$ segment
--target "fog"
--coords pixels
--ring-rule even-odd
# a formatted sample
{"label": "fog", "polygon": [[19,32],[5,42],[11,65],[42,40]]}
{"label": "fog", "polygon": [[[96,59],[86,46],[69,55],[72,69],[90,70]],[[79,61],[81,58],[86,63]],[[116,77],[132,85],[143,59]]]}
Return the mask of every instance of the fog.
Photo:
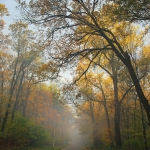
{"label": "fog", "polygon": [[71,138],[69,142],[69,145],[77,146],[81,146],[85,145],[85,136],[81,134],[77,125],[76,126],[72,126],[72,128],[70,134]]}

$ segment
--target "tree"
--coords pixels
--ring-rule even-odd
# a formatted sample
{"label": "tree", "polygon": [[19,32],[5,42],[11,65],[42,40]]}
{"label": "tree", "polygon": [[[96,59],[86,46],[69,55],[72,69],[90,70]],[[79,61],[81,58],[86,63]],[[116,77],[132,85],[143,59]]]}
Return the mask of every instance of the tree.
{"label": "tree", "polygon": [[8,91],[7,89],[10,87],[8,87],[9,83],[11,74],[11,71],[9,69],[12,62],[12,58],[14,58],[9,54],[8,54],[2,50],[4,50],[5,49],[1,50],[0,51],[0,106],[1,104],[0,111],[0,119],[2,123],[4,115],[4,114],[7,103]]}
{"label": "tree", "polygon": [[[146,112],[149,123],[150,126],[150,106],[147,99],[144,94],[140,84],[139,80],[132,63],[132,58],[129,53],[125,48],[124,50],[118,41],[114,32],[113,33],[113,28],[109,28],[107,23],[107,19],[109,18],[107,14],[105,5],[101,5],[101,1],[97,1],[93,0],[87,1],[80,0],[70,1],[67,4],[67,1],[57,1],[59,0],[51,1],[42,1],[39,0],[35,1],[31,1],[28,5],[24,2],[20,2],[20,6],[22,11],[23,11],[23,15],[26,19],[32,23],[42,25],[49,27],[48,29],[49,37],[55,38],[55,43],[57,43],[57,50],[55,46],[55,55],[52,49],[51,54],[56,61],[59,60],[59,66],[63,67],[62,66],[67,63],[71,64],[75,60],[81,59],[85,57],[91,53],[91,61],[88,66],[90,66],[92,62],[95,58],[101,51],[105,51],[112,50],[115,54],[122,62],[126,67],[131,77],[137,93],[142,104]],[[94,40],[96,38],[101,39],[105,39],[105,44],[101,47],[92,47],[86,43],[90,40]],[[81,28],[83,32],[77,32],[76,29]],[[82,40],[86,36],[87,38],[83,44]],[[58,37],[58,33],[60,33],[60,37]],[[54,37],[57,35],[57,38]],[[61,51],[60,49],[61,46]]]}
{"label": "tree", "polygon": [[[1,132],[3,132],[5,128],[8,117],[9,113],[10,115],[11,108],[12,106],[12,119],[13,119],[15,111],[17,110],[17,107],[19,103],[19,97],[21,92],[23,81],[25,77],[26,72],[25,71],[28,66],[32,63],[37,56],[37,51],[34,47],[34,46],[32,47],[32,43],[27,42],[32,39],[30,38],[33,38],[33,33],[29,30],[27,30],[27,24],[21,22],[17,22],[17,23],[10,25],[11,32],[13,40],[13,49],[17,56],[16,58],[14,57],[11,68],[13,73],[11,74],[12,78],[10,82],[9,92],[8,97],[8,104],[6,109],[5,114],[2,125],[1,130]],[[32,52],[30,51],[31,49],[32,48]],[[13,101],[14,99],[14,103],[13,105]]]}
{"label": "tree", "polygon": [[[87,136],[91,137],[93,147],[101,147],[107,143],[108,146],[108,143],[110,147],[113,147],[113,139],[111,129],[113,129],[113,126],[109,125],[113,122],[111,120],[110,122],[111,114],[113,117],[113,115],[109,108],[111,106],[113,109],[113,91],[111,87],[112,87],[112,81],[109,77],[108,81],[105,73],[104,77],[102,73],[101,75],[98,70],[96,71],[91,66],[88,72],[85,77],[83,75],[79,80],[74,88],[74,91],[72,88],[72,96],[70,93],[70,98],[74,105],[77,109],[77,113],[79,117],[80,123],[80,131],[83,135],[84,133],[85,139]],[[86,70],[86,65],[88,64],[88,60],[82,60],[79,64],[77,70],[77,78],[76,76],[77,79],[85,68]],[[74,98],[73,93],[76,93]],[[111,96],[112,100],[109,100]],[[89,144],[91,143],[87,142],[85,143]]]}
{"label": "tree", "polygon": [[10,67],[12,56],[8,53],[9,49],[9,47],[11,43],[10,37],[8,35],[4,35],[3,32],[4,27],[5,23],[3,19],[2,18],[3,16],[8,15],[9,15],[8,11],[4,4],[0,4],[0,19],[1,17],[0,24],[0,106],[1,104],[0,113],[0,119],[2,123],[4,115],[6,104],[7,96],[8,94],[6,89],[8,88],[8,85],[10,77],[9,78],[10,74],[9,67]]}
{"label": "tree", "polygon": [[138,1],[132,0],[125,0],[127,1],[121,0],[115,0],[116,6],[117,7],[113,10],[114,12],[114,13],[119,20],[123,20],[121,19],[132,21],[130,22],[139,21],[143,21],[148,22],[150,19],[150,6],[149,8],[150,2],[147,0],[136,0]]}
{"label": "tree", "polygon": [[[129,76],[130,75],[126,73],[126,77],[122,79],[121,80],[122,77],[125,73],[126,69],[120,61],[121,60],[117,59],[111,51],[104,51],[99,54],[93,61],[91,65],[96,69],[94,70],[100,69],[96,67],[99,67],[105,71],[103,72],[109,75],[113,82],[114,96],[114,121],[115,139],[116,145],[121,146],[121,135],[120,128],[121,130],[120,119],[120,110],[121,104],[125,97],[129,92],[133,86]],[[128,50],[128,51],[132,57],[132,61],[134,62],[134,68],[140,68],[136,71],[139,79],[143,78],[147,73],[149,71],[143,65],[143,71],[140,71],[141,66],[139,62],[138,56],[139,56],[137,51],[143,51],[143,48],[139,49],[143,44],[145,35],[144,32],[146,31],[142,31],[137,34],[138,31],[136,26],[133,26],[128,23],[124,22],[122,22],[119,24],[114,24],[112,25],[110,21],[109,26],[113,26],[113,30],[116,35],[116,37],[119,42],[124,49]],[[87,43],[93,45],[91,46],[98,45],[96,46],[101,45],[106,42],[102,40],[97,42],[96,38],[95,40]],[[90,62],[90,56],[86,56],[86,57]],[[126,84],[125,82],[129,81],[131,83]],[[126,87],[122,89],[124,90],[122,91],[120,90],[122,87]],[[119,96],[121,91],[123,96]],[[134,39],[139,39],[137,40],[139,41],[135,40]],[[84,72],[84,68],[82,72]],[[97,87],[99,87],[98,84]]]}
{"label": "tree", "polygon": [[0,4],[0,16],[3,17],[5,15],[9,15],[8,10],[5,6],[4,4]]}

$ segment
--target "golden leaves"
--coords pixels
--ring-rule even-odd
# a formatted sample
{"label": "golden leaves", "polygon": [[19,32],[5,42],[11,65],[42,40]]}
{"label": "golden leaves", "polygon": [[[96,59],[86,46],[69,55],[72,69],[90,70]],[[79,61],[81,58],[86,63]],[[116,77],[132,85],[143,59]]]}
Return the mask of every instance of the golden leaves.
{"label": "golden leaves", "polygon": [[[8,10],[5,6],[5,5],[0,3],[0,17],[2,17],[6,15],[7,17],[9,15]],[[0,22],[0,29],[2,30],[4,28],[4,24],[5,24],[4,20],[1,19]]]}
{"label": "golden leaves", "polygon": [[9,15],[8,10],[5,6],[5,5],[0,3],[0,17],[4,17],[2,16],[7,15],[8,16]]}

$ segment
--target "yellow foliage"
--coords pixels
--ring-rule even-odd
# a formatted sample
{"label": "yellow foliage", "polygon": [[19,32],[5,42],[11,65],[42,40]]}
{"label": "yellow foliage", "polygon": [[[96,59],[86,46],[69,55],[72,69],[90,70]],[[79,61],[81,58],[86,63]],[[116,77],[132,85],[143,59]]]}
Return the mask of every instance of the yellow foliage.
{"label": "yellow foliage", "polygon": [[0,17],[1,17],[5,15],[9,15],[8,10],[5,6],[5,5],[0,3]]}

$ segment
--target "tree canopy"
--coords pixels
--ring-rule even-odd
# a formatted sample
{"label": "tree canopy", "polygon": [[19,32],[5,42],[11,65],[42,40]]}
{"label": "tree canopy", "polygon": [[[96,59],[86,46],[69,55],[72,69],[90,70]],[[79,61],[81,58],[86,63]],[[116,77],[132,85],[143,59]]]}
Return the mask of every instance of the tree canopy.
{"label": "tree canopy", "polygon": [[[42,143],[55,147],[55,145],[65,145],[69,140],[71,135],[70,131],[79,129],[83,138],[80,143],[88,144],[92,145],[93,149],[149,149],[149,137],[150,115],[149,90],[150,66],[149,51],[150,45],[148,37],[149,35],[149,25],[140,26],[144,23],[149,23],[149,1],[136,1],[130,0],[124,1],[118,0],[114,1],[108,0],[32,0],[28,1],[20,0],[16,0],[21,14],[20,19],[21,19],[10,25],[10,35],[5,37],[2,32],[1,37],[2,45],[0,49],[0,84],[0,103],[2,104],[0,110],[1,128],[0,141],[3,141],[3,146],[7,142],[12,144],[12,136],[16,139],[15,145],[28,143],[28,145],[37,144],[39,135]],[[71,70],[73,78],[70,82],[66,80],[65,84],[61,82],[61,78],[59,73],[67,71],[67,69]],[[16,132],[17,126],[22,126],[21,120],[25,123],[25,127]],[[21,137],[23,133],[25,136],[29,134],[29,138],[25,137],[21,141],[17,138],[17,134]],[[2,16],[8,12],[4,5],[2,6]],[[30,30],[30,24],[34,25],[34,30]],[[39,134],[32,134],[39,128]],[[37,124],[32,129],[33,123]],[[11,36],[11,42],[7,41]],[[45,131],[49,133],[48,137]],[[30,122],[30,118],[34,121]]]}
{"label": "tree canopy", "polygon": [[148,23],[148,22],[150,19],[150,1],[148,0],[136,0],[138,1],[132,0],[125,0],[127,1],[119,0],[115,0],[115,2],[117,5],[117,6],[114,12],[120,20],[124,19],[125,20],[132,21],[130,22],[139,21],[144,21]]}
{"label": "tree canopy", "polygon": [[[85,1],[81,0],[69,1],[64,0],[60,1],[54,0],[56,1],[42,1],[39,0],[35,1],[30,1],[28,5],[24,2],[20,2],[20,6],[22,11],[23,11],[23,15],[25,19],[32,23],[48,27],[47,29],[48,37],[55,38],[54,42],[57,42],[57,49],[55,46],[55,53],[51,49],[51,54],[55,60],[59,60],[58,66],[62,66],[63,64],[70,63],[75,59],[79,58],[83,58],[91,54],[91,60],[89,66],[99,53],[102,51],[112,50],[116,55],[123,63],[126,66],[134,84],[138,95],[140,100],[143,105],[150,123],[150,107],[148,101],[145,96],[141,87],[137,76],[133,66],[131,58],[129,52],[125,49],[123,49],[118,40],[114,32],[112,27],[108,27],[108,23],[109,13],[107,15],[107,11],[109,7],[100,1],[95,0]],[[94,40],[95,37],[101,39],[105,41],[105,43],[99,47],[96,46],[92,47],[88,44],[87,44],[90,39]],[[82,41],[84,37],[88,37],[83,45]],[[82,32],[77,33],[77,28],[81,28]],[[54,37],[59,34],[59,37]]]}

